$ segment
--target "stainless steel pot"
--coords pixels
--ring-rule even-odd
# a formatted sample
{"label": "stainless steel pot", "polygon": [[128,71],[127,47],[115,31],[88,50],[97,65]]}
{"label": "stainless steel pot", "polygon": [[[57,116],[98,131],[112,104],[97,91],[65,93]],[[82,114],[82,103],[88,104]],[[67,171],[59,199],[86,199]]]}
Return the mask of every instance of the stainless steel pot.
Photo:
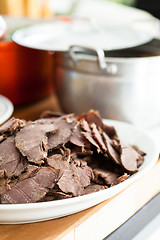
{"label": "stainless steel pot", "polygon": [[[64,53],[60,52],[55,52],[55,85],[58,98],[62,107],[65,112],[74,112],[78,114],[89,110],[90,109],[98,109],[103,118],[115,119],[130,122],[139,126],[146,127],[158,123],[160,120],[160,56],[154,52],[151,52],[151,46],[146,44],[141,51],[139,47],[128,50],[106,53],[107,57],[105,56],[103,51],[99,49],[95,50],[72,46],[69,51]],[[108,57],[113,55],[116,56],[116,53],[118,57]]]}

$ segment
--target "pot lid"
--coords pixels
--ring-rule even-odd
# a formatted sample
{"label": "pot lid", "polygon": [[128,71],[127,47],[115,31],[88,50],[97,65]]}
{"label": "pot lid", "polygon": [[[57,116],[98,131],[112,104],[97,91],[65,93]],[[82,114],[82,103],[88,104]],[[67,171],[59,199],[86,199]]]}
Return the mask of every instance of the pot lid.
{"label": "pot lid", "polygon": [[0,96],[0,124],[2,124],[4,122],[12,115],[13,111],[13,105],[10,101],[10,100],[5,97],[1,95]]}
{"label": "pot lid", "polygon": [[147,33],[130,28],[127,26],[104,27],[96,26],[85,20],[63,21],[57,21],[47,22],[35,25],[17,30],[13,35],[13,40],[17,43],[23,46],[32,48],[36,49],[54,51],[67,51],[71,45],[75,45],[88,46],[91,48],[100,48],[104,50],[115,50],[128,48],[138,46],[146,43],[152,40],[153,36]]}

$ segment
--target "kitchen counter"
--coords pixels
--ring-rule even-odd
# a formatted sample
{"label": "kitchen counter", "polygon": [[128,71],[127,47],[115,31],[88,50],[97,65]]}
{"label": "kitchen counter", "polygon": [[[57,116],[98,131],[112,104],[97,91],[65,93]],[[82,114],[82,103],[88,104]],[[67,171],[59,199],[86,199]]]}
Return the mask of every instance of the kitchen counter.
{"label": "kitchen counter", "polygon": [[[55,239],[72,240],[78,240],[85,239],[100,240],[107,236],[122,225],[125,222],[155,196],[160,192],[160,160],[157,159],[156,165],[144,176],[130,185],[124,190],[115,196],[91,208],[69,216],[43,222],[35,223],[12,225],[0,225],[0,239],[3,240],[26,240],[30,239],[39,240],[51,240]],[[34,119],[38,118],[41,112],[47,109],[55,111],[60,111],[57,100],[55,96],[51,96],[51,97],[30,105],[21,107],[15,109],[13,116],[28,119]]]}

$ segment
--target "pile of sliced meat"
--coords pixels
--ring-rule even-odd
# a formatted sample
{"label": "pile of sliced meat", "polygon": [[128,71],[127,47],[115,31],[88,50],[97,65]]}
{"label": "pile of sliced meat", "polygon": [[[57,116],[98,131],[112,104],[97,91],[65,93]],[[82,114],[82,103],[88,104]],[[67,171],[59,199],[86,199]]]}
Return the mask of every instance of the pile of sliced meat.
{"label": "pile of sliced meat", "polygon": [[145,154],[136,147],[125,145],[118,137],[115,128],[111,126],[104,125],[98,113],[92,110],[86,114],[77,117],[72,114],[64,115],[56,114],[47,112],[42,114],[41,118],[35,121],[27,121],[13,118],[0,127],[0,204],[9,204],[30,203],[63,199],[74,197],[102,190],[113,186],[127,179],[132,174],[136,172],[143,162]]}

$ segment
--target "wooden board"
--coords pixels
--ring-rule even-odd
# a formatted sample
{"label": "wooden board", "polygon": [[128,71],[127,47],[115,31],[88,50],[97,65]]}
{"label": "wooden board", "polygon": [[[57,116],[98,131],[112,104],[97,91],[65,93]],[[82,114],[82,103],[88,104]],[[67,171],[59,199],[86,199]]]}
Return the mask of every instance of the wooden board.
{"label": "wooden board", "polygon": [[[121,225],[142,207],[157,194],[160,192],[160,159],[155,166],[143,177],[132,184],[120,193],[113,197],[91,208],[69,216],[61,218],[38,223],[23,224],[13,225],[0,225],[0,240],[27,240],[31,239],[38,240],[57,240],[61,239],[66,240],[76,240],[87,239],[98,240],[102,239],[108,235],[116,229]],[[16,109],[14,116],[19,117],[23,117],[29,119],[34,119],[39,117],[40,112],[44,111],[45,109],[56,110],[56,111],[60,110],[56,99],[53,95],[52,97],[31,105],[22,108]]]}

